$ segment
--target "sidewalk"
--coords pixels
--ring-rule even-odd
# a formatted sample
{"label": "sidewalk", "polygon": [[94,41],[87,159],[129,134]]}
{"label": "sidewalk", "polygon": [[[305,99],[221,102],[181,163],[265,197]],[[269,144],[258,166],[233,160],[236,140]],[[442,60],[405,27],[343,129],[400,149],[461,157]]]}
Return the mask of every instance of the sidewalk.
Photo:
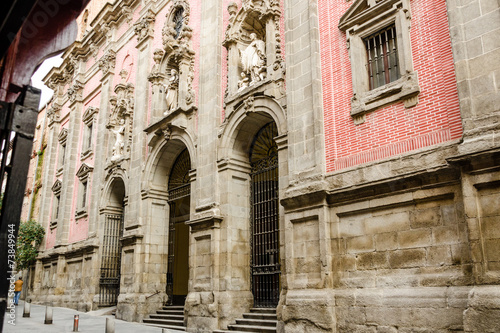
{"label": "sidewalk", "polygon": [[[6,311],[3,328],[3,333],[26,333],[30,332],[47,333],[54,333],[73,332],[73,323],[74,315],[79,314],[79,328],[78,332],[94,332],[105,333],[105,328],[106,318],[115,318],[110,315],[98,316],[98,312],[90,313],[80,312],[72,309],[59,307],[53,307],[53,324],[44,324],[45,316],[45,306],[31,304],[31,316],[28,318],[23,318],[24,301],[20,301],[16,309],[15,326],[10,323],[9,312]],[[162,329],[137,323],[120,320],[115,319],[115,333],[162,333]],[[165,329],[165,332],[172,333],[179,333],[182,331]]]}

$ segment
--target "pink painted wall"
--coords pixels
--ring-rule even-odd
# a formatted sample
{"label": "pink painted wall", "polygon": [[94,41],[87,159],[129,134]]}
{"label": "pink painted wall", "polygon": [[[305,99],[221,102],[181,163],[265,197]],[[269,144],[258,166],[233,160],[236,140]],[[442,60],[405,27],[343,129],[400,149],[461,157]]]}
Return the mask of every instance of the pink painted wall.
{"label": "pink painted wall", "polygon": [[392,156],[455,139],[461,138],[462,133],[459,106],[445,1],[412,0],[411,42],[414,69],[418,74],[420,88],[419,105],[407,110],[401,102],[367,113],[365,124],[354,125],[350,112],[350,100],[352,96],[351,69],[346,42],[346,36],[338,28],[339,19],[352,3],[341,0],[319,0],[322,79],[327,171],[333,171]]}

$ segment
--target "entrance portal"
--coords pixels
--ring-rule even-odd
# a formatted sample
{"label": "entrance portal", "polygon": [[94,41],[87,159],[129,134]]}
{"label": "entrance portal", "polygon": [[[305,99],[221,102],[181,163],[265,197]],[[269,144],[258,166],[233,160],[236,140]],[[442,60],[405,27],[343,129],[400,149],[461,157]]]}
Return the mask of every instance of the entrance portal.
{"label": "entrance portal", "polygon": [[177,158],[170,174],[168,187],[170,214],[169,223],[167,280],[166,292],[169,298],[169,304],[176,305],[183,305],[188,292],[189,266],[188,262],[189,256],[189,227],[184,223],[190,219],[190,184],[189,171],[191,167],[190,159],[188,150],[184,149]]}
{"label": "entrance portal", "polygon": [[276,307],[279,300],[280,284],[279,227],[278,184],[278,157],[277,146],[273,138],[278,135],[275,123],[271,122],[261,128],[255,138],[250,151],[251,177],[251,227],[252,233],[251,244],[252,252],[251,263],[252,285],[254,300],[254,307]]}
{"label": "entrance portal", "polygon": [[117,299],[119,294],[120,286],[121,251],[121,243],[120,238],[122,237],[123,225],[123,214],[118,215],[106,214],[105,220],[102,258],[101,265],[99,286],[100,284],[100,291],[99,306],[113,306],[117,304]]}
{"label": "entrance portal", "polygon": [[110,193],[104,214],[104,222],[102,246],[99,286],[99,306],[112,306],[117,304],[118,296],[120,292],[121,262],[122,245],[120,240],[123,234],[123,223],[124,209],[125,187],[123,182],[119,177],[113,181]]}

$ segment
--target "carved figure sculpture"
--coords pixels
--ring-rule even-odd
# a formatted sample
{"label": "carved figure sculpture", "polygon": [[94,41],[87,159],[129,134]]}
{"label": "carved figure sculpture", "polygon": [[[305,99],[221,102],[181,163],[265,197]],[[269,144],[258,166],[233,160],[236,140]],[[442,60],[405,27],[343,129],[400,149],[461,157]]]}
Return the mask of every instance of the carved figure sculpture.
{"label": "carved figure sculpture", "polygon": [[113,147],[113,155],[112,160],[115,160],[121,157],[123,153],[124,143],[125,125],[125,121],[122,117],[122,120],[121,118],[118,126],[117,124],[113,130],[112,128],[112,131],[115,135],[115,143]]}
{"label": "carved figure sculpture", "polygon": [[166,95],[166,99],[167,105],[166,110],[163,115],[166,115],[177,108],[178,100],[178,87],[179,79],[177,71],[173,69],[172,68],[170,77],[168,81],[164,86],[167,92]]}
{"label": "carved figure sculpture", "polygon": [[241,77],[242,79],[238,81],[238,92],[243,90],[249,86],[249,80],[245,73],[246,72],[241,72]]}
{"label": "carved figure sculpture", "polygon": [[251,79],[250,86],[261,80],[260,74],[265,68],[265,43],[261,40],[257,39],[257,35],[255,33],[251,33],[250,36],[251,42],[244,51],[241,52],[241,61],[243,66],[243,70]]}

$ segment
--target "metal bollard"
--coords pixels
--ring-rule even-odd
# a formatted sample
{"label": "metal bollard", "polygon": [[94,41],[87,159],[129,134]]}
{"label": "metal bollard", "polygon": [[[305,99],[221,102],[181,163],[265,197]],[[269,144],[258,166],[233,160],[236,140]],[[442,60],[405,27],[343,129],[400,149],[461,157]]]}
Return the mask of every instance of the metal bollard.
{"label": "metal bollard", "polygon": [[113,318],[106,318],[106,322],[105,333],[115,333],[115,322]]}
{"label": "metal bollard", "polygon": [[52,324],[53,322],[53,309],[51,307],[47,306],[46,305],[45,320],[44,324]]}
{"label": "metal bollard", "polygon": [[79,315],[74,315],[73,331],[74,332],[78,332],[79,320]]}
{"label": "metal bollard", "polygon": [[26,301],[25,300],[23,312],[23,317],[28,317],[29,319],[30,315],[30,303]]}

